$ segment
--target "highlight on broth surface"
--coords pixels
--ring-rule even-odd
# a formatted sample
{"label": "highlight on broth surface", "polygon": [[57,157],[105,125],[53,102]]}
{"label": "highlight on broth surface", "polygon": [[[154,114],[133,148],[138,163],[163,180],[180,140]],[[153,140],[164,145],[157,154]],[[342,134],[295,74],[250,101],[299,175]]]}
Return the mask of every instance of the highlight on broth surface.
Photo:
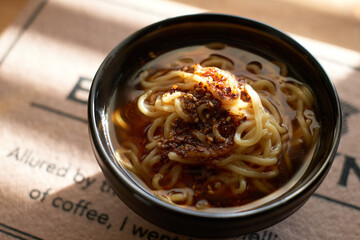
{"label": "highlight on broth surface", "polygon": [[143,181],[157,197],[172,204],[203,209],[211,207],[231,207],[243,205],[266,196],[287,183],[303,163],[306,156],[315,143],[319,130],[313,107],[315,98],[308,87],[288,75],[288,69],[284,63],[271,62],[251,53],[218,43],[205,46],[198,46],[177,50],[158,57],[145,66],[137,77],[139,83],[133,90],[136,96],[124,105],[117,108],[113,115],[120,146],[116,151],[118,161]]}

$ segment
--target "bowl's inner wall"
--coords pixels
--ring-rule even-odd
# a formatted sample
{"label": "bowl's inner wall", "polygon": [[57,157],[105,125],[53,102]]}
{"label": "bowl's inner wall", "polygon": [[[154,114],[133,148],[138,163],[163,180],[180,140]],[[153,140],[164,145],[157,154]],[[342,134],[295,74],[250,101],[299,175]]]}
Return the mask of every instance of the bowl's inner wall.
{"label": "bowl's inner wall", "polygon": [[[147,62],[152,60],[148,53],[151,52],[160,55],[171,50],[193,45],[201,45],[213,42],[222,42],[254,53],[269,59],[274,59],[285,62],[297,79],[309,85],[315,94],[317,103],[316,110],[321,129],[319,137],[320,141],[315,152],[315,156],[304,178],[309,178],[317,172],[326,161],[334,143],[334,130],[338,116],[337,101],[333,93],[333,88],[326,75],[316,61],[301,47],[295,43],[289,43],[285,41],[288,37],[264,25],[254,22],[239,22],[242,24],[225,22],[220,23],[202,20],[198,21],[173,24],[170,22],[160,28],[151,26],[136,33],[116,47],[105,61],[96,78],[102,78],[97,90],[96,115],[97,122],[104,121],[101,115],[112,110],[109,107],[114,96],[126,96],[126,82],[133,79],[137,71]],[[100,135],[103,146],[107,146],[105,150],[110,157],[113,153],[110,146],[111,142],[104,136],[109,136],[108,129],[103,128],[98,130],[105,133]],[[110,122],[102,122],[96,126],[110,126]],[[127,101],[120,98],[119,101]]]}

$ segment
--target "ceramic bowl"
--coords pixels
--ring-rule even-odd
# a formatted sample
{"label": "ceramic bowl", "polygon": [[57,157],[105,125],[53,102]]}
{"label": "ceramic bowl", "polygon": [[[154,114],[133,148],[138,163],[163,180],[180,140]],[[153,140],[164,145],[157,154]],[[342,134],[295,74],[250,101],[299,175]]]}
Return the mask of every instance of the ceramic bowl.
{"label": "ceramic bowl", "polygon": [[[98,70],[91,87],[88,106],[88,113],[90,137],[96,158],[107,180],[119,197],[128,207],[148,221],[168,230],[176,233],[198,237],[222,238],[241,235],[261,230],[277,223],[288,217],[302,206],[310,197],[324,179],[332,164],[339,143],[341,126],[341,113],[339,101],[334,85],[315,58],[303,47],[289,36],[267,25],[251,20],[235,16],[216,14],[195,14],[166,19],[146,27],[134,33],[116,46],[105,59]],[[245,210],[223,210],[212,212],[199,211],[178,207],[167,203],[159,199],[148,191],[127,172],[125,168],[119,165],[114,154],[114,145],[116,138],[113,132],[113,124],[111,120],[115,96],[127,96],[126,87],[137,72],[144,64],[152,60],[150,52],[158,56],[172,50],[194,45],[203,45],[211,42],[222,42],[264,56],[270,56],[288,64],[299,80],[307,84],[315,94],[317,105],[317,115],[321,128],[317,144],[306,171],[293,186],[287,189],[271,199],[253,208]],[[121,97],[119,101],[127,101]]]}

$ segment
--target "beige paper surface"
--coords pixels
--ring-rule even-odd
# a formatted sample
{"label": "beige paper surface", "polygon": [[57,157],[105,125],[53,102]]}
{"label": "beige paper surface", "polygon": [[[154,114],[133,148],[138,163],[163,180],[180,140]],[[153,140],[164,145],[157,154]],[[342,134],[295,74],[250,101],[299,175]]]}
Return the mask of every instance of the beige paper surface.
{"label": "beige paper surface", "polygon": [[[0,239],[176,239],[183,240],[196,239],[166,231],[149,223],[133,212],[118,199],[106,183],[92,152],[88,135],[86,102],[91,81],[97,69],[109,51],[119,42],[136,30],[156,21],[178,15],[200,12],[204,10],[173,2],[145,1],[119,1],[103,0],[93,1],[77,0],[48,1],[32,0],[16,22],[0,37]],[[360,85],[360,53],[351,51],[298,36],[294,36],[317,57],[335,83],[342,102],[344,119],[343,135],[337,156],[329,174],[314,196],[296,213],[284,221],[261,232],[238,237],[232,239],[255,239],[264,240],[287,239],[359,239],[360,233],[360,150],[358,141],[360,113],[359,89]],[[78,208],[81,204],[87,206],[85,212]]]}

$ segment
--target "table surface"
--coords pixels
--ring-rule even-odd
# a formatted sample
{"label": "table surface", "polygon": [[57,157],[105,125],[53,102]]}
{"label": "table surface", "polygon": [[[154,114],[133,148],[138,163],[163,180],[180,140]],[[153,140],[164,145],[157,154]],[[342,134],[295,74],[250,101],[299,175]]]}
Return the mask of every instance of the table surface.
{"label": "table surface", "polygon": [[[242,0],[211,1],[203,0],[174,0],[174,1],[192,6],[199,7],[211,12],[219,12],[238,15],[255,19],[265,22],[284,31],[289,32],[313,39],[315,39],[349,49],[360,51],[360,44],[358,44],[360,39],[360,0],[335,0],[331,1],[325,0],[276,0],[274,1],[260,0],[250,2]],[[8,26],[12,23],[29,1],[30,0],[2,0],[0,3],[0,34]]]}
{"label": "table surface", "polygon": [[8,26],[12,24],[16,17],[20,14],[22,10],[28,2],[28,0],[4,0],[0,1],[0,33]]}

